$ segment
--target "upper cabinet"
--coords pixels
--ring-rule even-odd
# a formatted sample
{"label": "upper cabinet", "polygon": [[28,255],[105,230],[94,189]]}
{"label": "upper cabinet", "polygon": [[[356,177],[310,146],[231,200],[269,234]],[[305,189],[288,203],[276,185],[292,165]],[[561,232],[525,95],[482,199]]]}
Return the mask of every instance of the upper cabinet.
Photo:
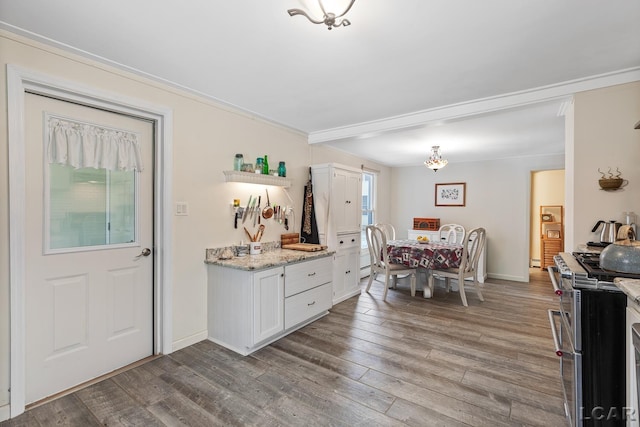
{"label": "upper cabinet", "polygon": [[333,259],[333,303],[335,304],[360,293],[359,281],[362,207],[362,173],[359,169],[332,163],[312,166],[313,189],[315,210],[320,241],[335,252]]}
{"label": "upper cabinet", "polygon": [[332,163],[312,166],[313,187],[315,210],[321,242],[327,244],[330,248],[335,249],[337,244],[337,234],[360,233],[362,208],[361,194],[362,190],[362,174],[359,169]]}
{"label": "upper cabinet", "polygon": [[362,173],[359,171],[355,172],[353,171],[334,167],[331,179],[331,197],[333,204],[333,208],[335,231],[339,233],[357,232],[360,231],[361,216],[362,208],[361,193],[362,183],[361,185]]}

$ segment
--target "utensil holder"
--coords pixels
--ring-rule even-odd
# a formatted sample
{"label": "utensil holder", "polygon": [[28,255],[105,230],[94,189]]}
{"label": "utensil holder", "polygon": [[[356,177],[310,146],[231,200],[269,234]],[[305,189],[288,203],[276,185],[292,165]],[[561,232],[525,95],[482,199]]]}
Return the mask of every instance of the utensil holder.
{"label": "utensil holder", "polygon": [[250,255],[257,255],[261,254],[261,250],[262,250],[261,246],[261,242],[250,242],[249,245],[249,251]]}

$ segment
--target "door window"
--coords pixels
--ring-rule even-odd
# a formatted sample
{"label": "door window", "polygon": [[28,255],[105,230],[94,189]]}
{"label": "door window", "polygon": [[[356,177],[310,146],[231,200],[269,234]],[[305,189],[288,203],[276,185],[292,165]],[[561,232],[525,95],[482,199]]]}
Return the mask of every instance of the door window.
{"label": "door window", "polygon": [[107,246],[124,246],[133,245],[137,241],[136,224],[136,172],[88,168],[77,168],[53,163],[48,165],[44,188],[48,190],[45,196],[45,253],[55,253],[94,249],[103,249]]}

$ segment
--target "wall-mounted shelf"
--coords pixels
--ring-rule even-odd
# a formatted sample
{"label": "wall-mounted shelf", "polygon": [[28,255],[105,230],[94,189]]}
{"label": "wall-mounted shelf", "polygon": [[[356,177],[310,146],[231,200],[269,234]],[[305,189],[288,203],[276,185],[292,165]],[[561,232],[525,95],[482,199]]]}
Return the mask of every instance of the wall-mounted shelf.
{"label": "wall-mounted shelf", "polygon": [[274,176],[272,175],[266,175],[232,170],[230,171],[223,171],[225,178],[225,182],[239,182],[256,184],[269,185],[284,187],[290,187],[293,181],[285,177]]}

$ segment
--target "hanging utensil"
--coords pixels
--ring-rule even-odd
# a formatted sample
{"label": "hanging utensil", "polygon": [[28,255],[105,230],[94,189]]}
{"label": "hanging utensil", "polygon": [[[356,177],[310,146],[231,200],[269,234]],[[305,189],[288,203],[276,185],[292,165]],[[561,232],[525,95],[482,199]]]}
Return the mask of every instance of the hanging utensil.
{"label": "hanging utensil", "polygon": [[285,230],[289,231],[289,220],[288,220],[290,212],[289,211],[289,206],[286,206],[284,210],[284,226]]}
{"label": "hanging utensil", "polygon": [[251,234],[247,229],[246,227],[243,227],[245,232],[249,238],[250,241],[254,241],[254,237]]}
{"label": "hanging utensil", "polygon": [[249,213],[250,203],[251,205],[252,196],[250,195],[249,199],[243,213],[242,223],[244,224]]}
{"label": "hanging utensil", "polygon": [[261,224],[259,227],[255,237],[255,240],[253,241],[259,242],[261,239],[265,228],[264,224]]}
{"label": "hanging utensil", "polygon": [[263,210],[262,211],[262,217],[266,219],[268,219],[272,217],[274,213],[274,211],[270,204],[270,201],[267,188],[265,190],[267,198],[267,204]]}
{"label": "hanging utensil", "polygon": [[240,207],[238,207],[236,212],[234,216],[234,228],[237,229],[238,227],[238,222],[239,218],[243,217],[244,212],[244,208]]}
{"label": "hanging utensil", "polygon": [[258,222],[259,225],[259,219],[261,211],[260,208],[261,200],[261,196],[258,196],[258,201],[256,209],[254,213],[254,228]]}
{"label": "hanging utensil", "polygon": [[250,209],[249,216],[248,214],[249,223],[251,223],[253,219],[253,215],[255,210],[255,203],[257,202],[257,198],[253,198],[252,203]]}

